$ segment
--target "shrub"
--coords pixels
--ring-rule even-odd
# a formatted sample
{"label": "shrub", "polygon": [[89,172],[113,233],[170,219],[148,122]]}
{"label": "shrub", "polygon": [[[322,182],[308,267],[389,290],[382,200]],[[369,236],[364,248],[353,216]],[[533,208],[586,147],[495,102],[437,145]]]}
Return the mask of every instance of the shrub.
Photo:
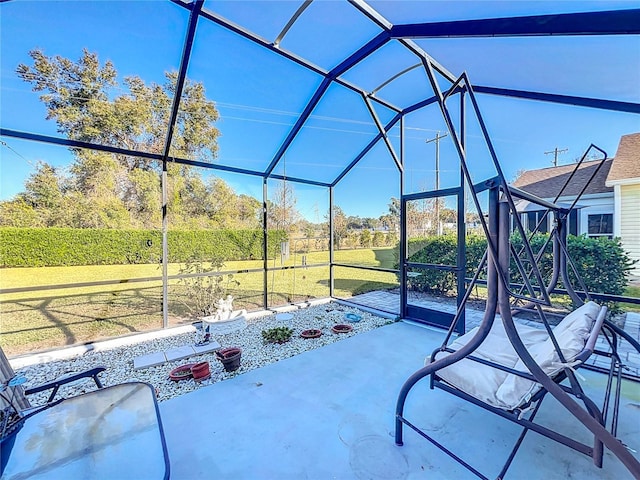
{"label": "shrub", "polygon": [[369,230],[365,229],[363,230],[362,230],[359,237],[359,241],[360,245],[364,248],[368,248],[371,246],[372,240],[371,233]]}
{"label": "shrub", "polygon": [[[627,274],[634,263],[624,250],[619,238],[610,239],[603,237],[590,238],[583,235],[577,236],[569,235],[567,241],[567,249],[578,274],[584,282],[588,292],[620,295],[624,293],[627,283]],[[538,263],[543,279],[547,279],[551,277],[553,266],[553,255],[552,242],[549,242]],[[534,255],[537,255],[549,236],[548,234],[536,234],[530,241]],[[568,265],[568,275],[575,289],[581,290],[580,285],[572,268]],[[512,259],[512,270],[511,281],[515,283],[521,283],[522,279],[516,269]],[[522,241],[519,235],[514,234],[510,240],[518,252],[522,246]],[[559,288],[563,288],[562,279],[558,283]]]}
{"label": "shrub", "polygon": [[[589,292],[598,292],[616,295],[623,295],[628,282],[627,275],[629,271],[635,263],[624,250],[619,237],[612,240],[604,237],[588,238],[584,236],[568,236],[568,250],[579,274],[587,286]],[[573,271],[569,268],[569,276],[578,288]]]}
{"label": "shrub", "polygon": [[[537,233],[531,238],[530,243],[532,251],[535,256],[541,255],[537,264],[543,279],[549,279],[552,273],[553,267],[553,252],[552,241],[548,244],[543,252],[540,251],[549,237],[548,234]],[[523,280],[512,254],[510,266],[510,282],[517,284],[522,284]],[[523,245],[522,237],[517,233],[513,233],[510,239],[513,249],[518,253],[522,252],[524,243]],[[532,285],[537,285],[535,278],[531,273],[530,263],[525,261],[522,264]],[[526,258],[526,254],[522,253],[519,258]]]}
{"label": "shrub", "polygon": [[[441,265],[455,266],[457,262],[457,236],[452,234],[446,235],[411,239],[408,245],[409,261],[414,262]],[[450,294],[455,291],[457,285],[456,274],[449,271],[430,269],[421,270],[421,275],[411,279],[411,288],[417,291],[427,292],[442,295]],[[468,278],[474,274],[486,248],[486,241],[480,236],[469,236],[466,240],[466,270],[465,274]]]}
{"label": "shrub", "polygon": [[[31,267],[160,263],[162,256],[162,233],[158,230],[82,229],[66,228],[23,228],[5,227],[0,229],[0,267]],[[223,261],[262,258],[262,248],[263,234],[262,230],[169,230],[168,237],[169,262],[186,262],[194,258],[221,258]],[[270,230],[268,236],[268,254],[271,258],[278,250],[282,239],[286,238],[286,231]]]}
{"label": "shrub", "polygon": [[264,330],[261,332],[263,339],[266,343],[277,343],[281,344],[289,341],[293,333],[293,329],[286,327],[275,327],[268,329]]}
{"label": "shrub", "polygon": [[182,286],[182,295],[177,298],[187,309],[192,317],[212,316],[217,313],[217,301],[226,299],[230,286],[238,286],[239,282],[233,279],[233,274],[222,275],[218,273],[224,268],[224,262],[219,258],[213,258],[209,262],[196,258],[187,262],[178,272],[182,275],[196,275],[178,279],[178,283]]}
{"label": "shrub", "polygon": [[[443,265],[456,265],[457,247],[457,238],[452,235],[445,235],[431,237],[410,241],[408,246],[410,255],[408,257],[409,261],[423,263]],[[453,291],[456,286],[456,276],[451,272],[429,268],[420,271],[421,275],[415,277],[410,280],[410,285],[413,290],[438,294],[445,295]]]}
{"label": "shrub", "polygon": [[[568,251],[579,275],[584,282],[589,292],[622,295],[627,285],[627,273],[634,263],[624,250],[619,239],[608,239],[603,237],[593,238],[569,235],[567,243]],[[445,236],[410,239],[408,243],[409,261],[421,263],[444,265],[456,265],[457,239],[455,235],[443,235]],[[433,269],[425,269],[420,276],[411,279],[411,286],[414,290],[442,295],[449,294],[455,290],[456,282],[455,273],[446,271]],[[466,238],[466,273],[467,279],[474,274],[486,248],[486,238],[472,235]],[[553,264],[552,242],[549,242],[538,263],[543,279],[547,282],[552,272]],[[535,234],[530,242],[534,256],[538,253],[548,238],[548,234]],[[522,283],[522,278],[512,257],[511,264],[511,283]],[[520,252],[523,245],[522,239],[517,233],[511,236],[511,243],[516,252]],[[569,276],[575,288],[580,289],[573,270],[569,267]],[[527,269],[529,263],[524,261],[523,266]],[[559,289],[564,286],[559,282]]]}
{"label": "shrub", "polygon": [[388,246],[396,245],[396,250],[397,248],[398,240],[398,236],[395,232],[391,231],[386,234],[385,239],[385,245]]}

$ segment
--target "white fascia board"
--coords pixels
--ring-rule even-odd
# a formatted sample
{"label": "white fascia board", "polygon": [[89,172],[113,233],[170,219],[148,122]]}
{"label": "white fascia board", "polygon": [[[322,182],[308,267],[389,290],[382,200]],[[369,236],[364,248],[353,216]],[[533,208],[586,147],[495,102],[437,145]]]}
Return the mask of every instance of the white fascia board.
{"label": "white fascia board", "polygon": [[608,187],[614,187],[617,185],[628,185],[639,184],[640,182],[640,177],[636,177],[634,178],[630,178],[618,180],[609,181],[608,179],[604,184]]}

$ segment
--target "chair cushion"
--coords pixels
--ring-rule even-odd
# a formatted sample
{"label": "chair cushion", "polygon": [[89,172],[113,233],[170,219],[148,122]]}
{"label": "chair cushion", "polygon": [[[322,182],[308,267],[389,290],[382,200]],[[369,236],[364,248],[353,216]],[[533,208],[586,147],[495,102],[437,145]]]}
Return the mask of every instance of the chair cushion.
{"label": "chair cushion", "polygon": [[[505,404],[495,395],[509,373],[468,359],[464,359],[438,371],[437,374],[449,384],[488,404],[501,408],[505,408]],[[502,322],[498,317],[494,323],[491,330],[484,341],[472,355],[513,369],[519,358],[506,336]],[[523,325],[515,325],[525,345],[530,345],[542,342],[548,338],[546,332],[540,329]],[[467,343],[478,332],[478,326],[452,342],[449,348],[457,350]],[[436,360],[451,354],[447,352],[441,352],[436,355]],[[430,359],[428,357],[425,364],[429,363]]]}
{"label": "chair cushion", "polygon": [[[600,307],[591,301],[597,308],[592,318],[593,308],[587,304],[573,312],[568,322],[566,318],[557,326],[552,331],[567,363],[574,361],[578,354],[583,350]],[[541,388],[541,384],[509,373],[496,393],[497,399],[509,410],[517,407],[528,400]],[[553,344],[552,340],[549,338],[543,342],[528,347],[529,352],[536,362],[548,376],[552,377],[562,370],[563,366]],[[520,359],[514,366],[515,370],[530,373],[524,362]],[[580,310],[579,315],[572,315]]]}
{"label": "chair cushion", "polygon": [[[464,359],[436,372],[443,380],[477,399],[494,406],[508,410],[516,408],[531,398],[542,386],[538,383],[468,359]],[[572,362],[583,349],[600,309],[599,305],[593,302],[589,302],[565,317],[553,330],[554,335],[567,362]],[[517,354],[506,334],[502,321],[497,317],[487,337],[472,355],[529,374],[527,367]],[[563,368],[552,341],[543,329],[516,324],[516,328],[523,343],[533,358],[546,374],[552,377],[560,372]],[[468,343],[478,330],[477,327],[452,342],[448,347],[456,351]],[[438,352],[436,360],[451,354],[446,352]],[[425,364],[431,362],[428,357]]]}

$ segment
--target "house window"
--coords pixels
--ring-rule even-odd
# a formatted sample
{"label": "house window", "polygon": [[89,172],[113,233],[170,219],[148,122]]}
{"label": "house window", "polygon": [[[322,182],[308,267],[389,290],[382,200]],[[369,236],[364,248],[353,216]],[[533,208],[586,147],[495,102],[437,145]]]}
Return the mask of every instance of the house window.
{"label": "house window", "polygon": [[[526,229],[531,232],[535,230],[537,225],[538,227],[537,232],[542,233],[548,233],[548,226],[549,218],[550,214],[545,210],[538,211],[526,212]],[[541,222],[539,226],[538,225],[539,222]]]}
{"label": "house window", "polygon": [[613,214],[592,214],[588,216],[588,237],[596,237],[603,236],[608,238],[612,238],[613,234]]}
{"label": "house window", "polygon": [[570,212],[568,219],[568,233],[572,235],[577,236],[578,234],[578,211],[574,209]]}
{"label": "house window", "polygon": [[[546,211],[535,211],[533,212],[520,213],[520,217],[522,224],[526,231],[532,231]],[[578,236],[578,211],[574,209],[569,213],[567,222],[568,233],[575,236]],[[546,219],[542,223],[538,231],[544,233],[549,233],[549,224],[553,225],[553,215],[549,212]],[[511,234],[516,230],[514,217],[511,215]]]}

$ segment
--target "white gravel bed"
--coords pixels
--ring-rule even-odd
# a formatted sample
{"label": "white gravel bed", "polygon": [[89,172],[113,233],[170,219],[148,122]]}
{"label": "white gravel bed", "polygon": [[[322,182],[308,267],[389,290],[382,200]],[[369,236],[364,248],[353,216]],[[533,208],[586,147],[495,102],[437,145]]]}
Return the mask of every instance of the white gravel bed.
{"label": "white gravel bed", "polygon": [[[99,376],[104,386],[114,385],[129,381],[141,381],[150,383],[155,387],[159,401],[164,401],[300,353],[330,344],[389,323],[394,321],[355,308],[332,303],[291,311],[293,319],[285,321],[278,321],[275,314],[247,320],[248,326],[241,331],[212,337],[223,347],[242,347],[241,366],[234,372],[226,372],[213,352],[194,356],[143,369],[133,370],[133,358],[150,353],[165,351],[178,347],[194,344],[199,338],[197,332],[150,340],[107,350],[91,351],[70,359],[37,364],[21,368],[15,372],[27,378],[26,388],[43,384],[69,372],[77,372],[101,365],[108,369]],[[194,363],[208,360],[212,378],[199,383],[191,379],[176,382],[169,379],[170,370],[186,363]],[[264,344],[261,332],[266,329],[280,326],[292,328],[294,332],[289,342],[282,344]],[[78,384],[61,387],[59,395],[72,396],[96,389],[92,380]],[[323,335],[316,339],[304,339],[299,335],[304,329],[321,329]],[[333,334],[332,325],[347,323],[354,328],[350,333]],[[46,401],[48,392],[28,396],[32,405],[39,405]],[[358,322],[350,323],[345,318],[346,313],[355,313],[363,318]]]}

